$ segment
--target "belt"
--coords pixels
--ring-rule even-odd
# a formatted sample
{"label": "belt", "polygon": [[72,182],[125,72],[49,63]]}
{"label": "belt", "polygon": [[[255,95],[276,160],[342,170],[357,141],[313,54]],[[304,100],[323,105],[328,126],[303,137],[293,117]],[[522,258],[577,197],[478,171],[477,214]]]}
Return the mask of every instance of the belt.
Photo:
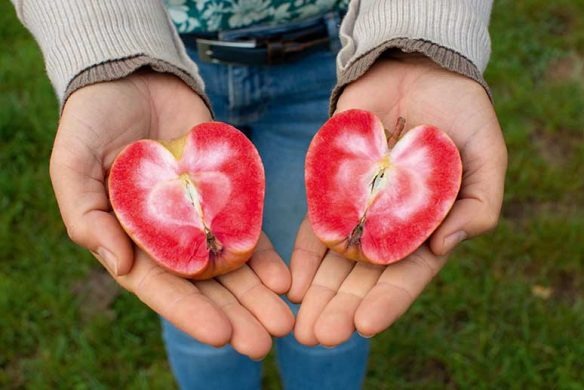
{"label": "belt", "polygon": [[338,12],[330,12],[321,16],[297,22],[281,25],[263,25],[233,30],[222,31],[216,34],[181,34],[181,38],[188,47],[196,47],[200,59],[207,62],[223,64],[248,65],[272,65],[292,61],[318,49],[329,49],[335,52],[339,50],[338,29],[342,15]]}

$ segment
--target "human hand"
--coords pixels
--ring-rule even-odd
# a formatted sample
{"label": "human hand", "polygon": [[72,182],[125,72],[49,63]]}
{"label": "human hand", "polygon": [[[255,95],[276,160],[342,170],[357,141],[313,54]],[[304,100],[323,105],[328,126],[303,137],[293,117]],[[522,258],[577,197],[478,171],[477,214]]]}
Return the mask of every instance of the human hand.
{"label": "human hand", "polygon": [[174,76],[151,72],[138,72],[120,80],[101,83],[82,88],[70,96],[64,108],[51,157],[50,174],[58,203],[68,233],[72,240],[91,251],[110,273],[122,286],[136,295],[151,308],[197,340],[215,346],[231,343],[237,351],[256,359],[265,356],[271,348],[271,335],[283,336],[293,328],[294,319],[288,307],[278,296],[288,290],[290,283],[289,271],[272,246],[268,238],[262,233],[257,249],[248,264],[228,274],[206,281],[193,282],[167,272],[142,251],[135,248],[113,214],[107,197],[106,182],[107,172],[119,151],[131,142],[144,138],[169,139],[181,136],[196,124],[212,120],[210,112],[201,98],[184,83]]}
{"label": "human hand", "polygon": [[406,129],[423,124],[435,125],[449,135],[460,150],[463,166],[463,177],[461,189],[452,210],[428,241],[405,259],[387,266],[355,263],[329,250],[316,238],[307,218],[300,227],[291,261],[292,283],[288,296],[292,302],[302,302],[295,326],[295,336],[302,344],[334,346],[346,341],[356,329],[364,337],[370,337],[386,329],[403,314],[446,262],[447,255],[460,241],[486,232],[496,225],[501,207],[507,158],[506,148],[492,104],[482,86],[468,78],[441,68],[424,56],[406,55],[400,58],[379,60],[363,77],[347,86],[338,101],[337,112],[357,108],[372,111],[382,120],[385,128],[393,129],[398,117],[406,118]]}

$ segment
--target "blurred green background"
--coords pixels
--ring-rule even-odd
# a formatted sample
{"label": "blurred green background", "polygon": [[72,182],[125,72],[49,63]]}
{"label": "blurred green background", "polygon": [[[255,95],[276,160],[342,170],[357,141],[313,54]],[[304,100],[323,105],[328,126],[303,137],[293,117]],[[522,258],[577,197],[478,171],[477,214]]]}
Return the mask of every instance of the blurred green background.
{"label": "blurred green background", "polygon": [[[505,388],[584,389],[584,1],[497,0],[491,22],[493,56],[485,77],[492,87],[495,103],[509,148],[510,160],[504,209],[500,225],[494,233],[464,244],[411,310],[387,332],[374,338],[366,384],[367,389],[412,388]],[[49,183],[48,162],[57,121],[57,104],[44,71],[41,55],[30,35],[20,25],[9,2],[0,3],[0,209],[0,388],[170,388],[174,386],[161,341],[158,318],[133,296],[119,289],[87,252],[77,247],[67,239]],[[279,388],[274,358],[269,356],[264,373],[265,388]]]}

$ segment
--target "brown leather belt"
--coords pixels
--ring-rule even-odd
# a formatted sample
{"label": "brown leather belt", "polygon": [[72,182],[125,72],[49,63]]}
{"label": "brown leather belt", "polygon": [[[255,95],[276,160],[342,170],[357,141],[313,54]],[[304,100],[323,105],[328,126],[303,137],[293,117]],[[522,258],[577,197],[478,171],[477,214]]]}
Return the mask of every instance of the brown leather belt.
{"label": "brown leather belt", "polygon": [[216,34],[184,34],[180,36],[187,46],[195,47],[201,60],[213,63],[257,66],[277,64],[292,61],[318,49],[329,49],[335,52],[340,49],[337,30],[342,16],[339,12],[331,12],[322,16],[288,24],[271,26],[267,25],[255,26],[242,29],[222,31]]}

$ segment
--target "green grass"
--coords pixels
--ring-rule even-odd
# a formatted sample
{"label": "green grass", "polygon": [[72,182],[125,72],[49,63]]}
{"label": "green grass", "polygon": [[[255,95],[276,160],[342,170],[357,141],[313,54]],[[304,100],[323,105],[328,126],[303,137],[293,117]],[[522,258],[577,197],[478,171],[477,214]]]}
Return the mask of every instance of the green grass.
{"label": "green grass", "polygon": [[[388,331],[374,339],[366,385],[370,389],[459,388],[584,389],[584,184],[584,5],[583,1],[499,0],[492,16],[493,55],[487,74],[511,155],[502,223],[494,233],[464,244],[441,274],[405,316]],[[62,226],[48,177],[48,163],[58,110],[38,49],[28,33],[20,26],[8,1],[0,6],[0,126],[0,388],[168,388],[174,386],[160,337],[158,318],[134,297],[108,282],[91,256],[70,243]],[[269,357],[264,380],[267,388],[279,388],[273,357]]]}

